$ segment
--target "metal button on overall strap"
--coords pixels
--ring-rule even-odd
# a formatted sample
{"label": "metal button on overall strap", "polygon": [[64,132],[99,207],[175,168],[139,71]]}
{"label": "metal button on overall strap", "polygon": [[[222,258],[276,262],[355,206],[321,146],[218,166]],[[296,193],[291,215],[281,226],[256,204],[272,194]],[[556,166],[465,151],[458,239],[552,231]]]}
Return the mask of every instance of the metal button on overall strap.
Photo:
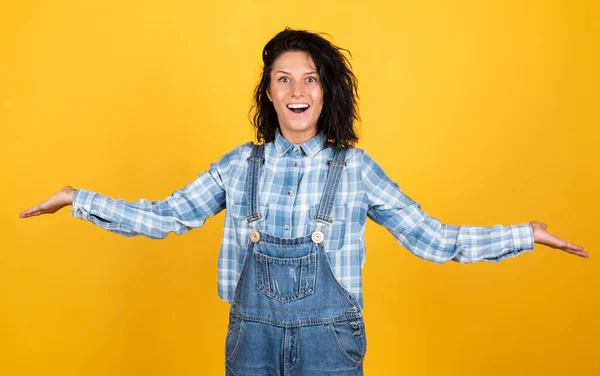
{"label": "metal button on overall strap", "polygon": [[322,242],[323,240],[323,233],[320,231],[314,231],[311,236],[312,241],[317,244]]}
{"label": "metal button on overall strap", "polygon": [[259,241],[260,241],[260,232],[257,230],[252,230],[250,233],[250,240],[255,243]]}

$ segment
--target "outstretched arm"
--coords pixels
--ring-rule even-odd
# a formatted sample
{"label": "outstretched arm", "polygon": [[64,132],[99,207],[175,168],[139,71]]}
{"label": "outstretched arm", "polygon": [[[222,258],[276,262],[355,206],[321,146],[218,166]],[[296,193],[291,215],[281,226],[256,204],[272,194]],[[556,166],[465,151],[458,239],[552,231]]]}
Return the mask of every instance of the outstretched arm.
{"label": "outstretched arm", "polygon": [[67,186],[47,200],[21,213],[19,218],[26,218],[44,214],[51,214],[68,205],[72,205],[71,213],[74,217],[90,221],[100,227],[117,234],[129,237],[140,235],[155,239],[163,239],[171,232],[182,234],[194,228],[202,226],[207,218],[216,214],[225,208],[226,186],[232,170],[242,162],[241,153],[244,146],[247,150],[248,145],[243,145],[224,155],[217,163],[213,163],[208,171],[202,173],[191,183],[180,190],[174,191],[172,195],[163,200],[149,201],[144,199],[140,199],[134,202],[128,202],[122,199],[116,199],[91,191]]}
{"label": "outstretched arm", "polygon": [[438,263],[453,261],[464,263],[471,263],[481,261],[497,262],[524,252],[533,250],[535,242],[564,250],[583,257],[587,256],[582,247],[574,245],[546,232],[544,227],[537,221],[509,226],[497,225],[491,227],[477,226],[455,226],[442,224],[440,221],[424,212],[419,204],[403,193],[398,185],[390,179],[376,162],[364,152],[362,156],[362,172],[368,206],[368,215],[372,220],[388,229],[400,244],[412,253],[421,258]]}
{"label": "outstretched arm", "polygon": [[19,218],[25,218],[54,213],[67,205],[72,205],[71,213],[74,217],[89,221],[98,226],[111,232],[124,236],[130,237],[141,235],[154,239],[163,239],[171,232],[182,234],[203,225],[207,218],[216,214],[225,208],[225,191],[221,184],[215,178],[210,170],[199,175],[197,179],[180,190],[176,190],[171,196],[163,200],[149,201],[145,199],[140,199],[134,202],[128,202],[123,199],[116,199],[88,190],[67,186],[47,200],[21,213]]}
{"label": "outstretched arm", "polygon": [[221,184],[215,178],[216,174],[210,170],[201,174],[192,182],[180,190],[174,191],[171,196],[161,200],[150,201],[145,199],[140,199],[134,202],[128,202],[123,199],[115,199],[89,190],[79,189],[75,192],[71,213],[74,217],[90,221],[100,227],[117,234],[129,237],[140,235],[155,239],[162,239],[172,232],[180,235],[203,225],[208,217],[213,216],[225,208],[225,191]]}

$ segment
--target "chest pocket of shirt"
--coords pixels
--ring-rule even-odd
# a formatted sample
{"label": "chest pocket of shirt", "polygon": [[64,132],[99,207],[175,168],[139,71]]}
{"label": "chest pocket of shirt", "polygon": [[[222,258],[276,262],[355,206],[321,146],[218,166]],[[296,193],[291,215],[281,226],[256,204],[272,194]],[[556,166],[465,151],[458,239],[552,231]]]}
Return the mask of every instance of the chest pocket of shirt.
{"label": "chest pocket of shirt", "polygon": [[[237,246],[245,250],[249,241],[249,236],[251,229],[245,219],[247,215],[247,205],[239,203],[235,203],[227,210],[230,210],[232,223],[235,229],[236,241]],[[265,219],[268,213],[268,204],[264,203],[260,203],[259,206],[260,207],[259,211],[262,217],[258,226],[259,230],[265,230]]]}
{"label": "chest pocket of shirt", "polygon": [[[324,235],[324,246],[326,252],[333,252],[341,250],[344,246],[347,230],[348,222],[346,218],[347,214],[347,204],[334,204],[334,206],[331,215],[333,219],[333,223],[323,227],[322,231]],[[311,218],[314,218],[318,210],[319,205],[315,205],[311,210]]]}

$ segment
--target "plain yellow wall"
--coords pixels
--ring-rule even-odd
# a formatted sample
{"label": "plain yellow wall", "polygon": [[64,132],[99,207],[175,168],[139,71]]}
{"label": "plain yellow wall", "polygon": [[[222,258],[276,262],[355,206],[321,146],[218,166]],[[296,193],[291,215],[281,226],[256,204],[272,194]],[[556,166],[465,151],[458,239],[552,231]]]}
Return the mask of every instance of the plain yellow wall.
{"label": "plain yellow wall", "polygon": [[217,296],[217,259],[225,213],[209,220],[204,227],[181,236],[171,234],[163,241],[121,237],[70,216],[70,206],[56,214],[20,220],[18,214],[69,185],[132,201],[140,198],[161,199],[190,182],[223,154],[254,135],[246,115],[261,66],[261,50],[267,41],[286,26],[330,33],[333,42],[350,50],[359,85],[361,117],[359,147],[365,148],[427,213],[447,224],[492,226],[545,221],[550,232],[584,247],[592,256],[587,260],[536,244],[535,251],[498,263],[436,265],[417,258],[401,247],[385,229],[369,222],[364,283],[368,345],[366,375],[600,375],[600,345],[598,201],[600,121],[600,8],[597,1],[303,1],[295,3],[276,1],[28,1],[3,2],[0,6],[0,147],[2,182],[0,276],[0,375],[223,375],[223,352],[229,306]]}

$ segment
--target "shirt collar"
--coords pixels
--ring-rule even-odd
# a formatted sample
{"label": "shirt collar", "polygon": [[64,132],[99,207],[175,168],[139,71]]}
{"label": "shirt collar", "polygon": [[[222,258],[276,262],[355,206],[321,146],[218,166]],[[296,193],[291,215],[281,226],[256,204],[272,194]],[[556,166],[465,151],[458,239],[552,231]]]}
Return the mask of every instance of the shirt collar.
{"label": "shirt collar", "polygon": [[[326,147],[326,139],[322,131],[317,134],[317,135],[303,143],[298,145],[300,148],[307,156],[312,157],[322,150]],[[275,144],[280,156],[284,155],[288,151],[295,146],[295,145],[288,140],[284,138],[281,134],[279,129],[276,129]]]}

